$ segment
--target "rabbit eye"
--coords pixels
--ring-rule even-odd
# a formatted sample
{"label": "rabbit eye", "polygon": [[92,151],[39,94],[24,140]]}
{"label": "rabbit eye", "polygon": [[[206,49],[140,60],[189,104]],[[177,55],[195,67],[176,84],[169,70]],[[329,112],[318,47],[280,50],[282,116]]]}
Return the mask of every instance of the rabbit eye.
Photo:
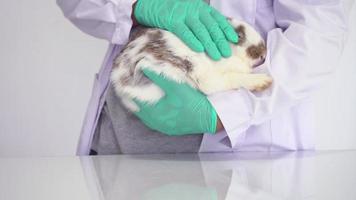
{"label": "rabbit eye", "polygon": [[245,43],[246,39],[245,28],[243,25],[239,25],[235,30],[238,35],[239,38],[238,45],[243,45],[241,44]]}

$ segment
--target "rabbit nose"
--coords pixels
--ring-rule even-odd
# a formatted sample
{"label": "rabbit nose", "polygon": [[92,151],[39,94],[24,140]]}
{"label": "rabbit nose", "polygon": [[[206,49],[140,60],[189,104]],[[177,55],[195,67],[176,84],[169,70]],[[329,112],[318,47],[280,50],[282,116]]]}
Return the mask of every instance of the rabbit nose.
{"label": "rabbit nose", "polygon": [[254,68],[264,63],[266,55],[264,54],[262,55],[258,58],[256,62],[252,67]]}
{"label": "rabbit nose", "polygon": [[260,56],[260,60],[264,60],[266,58],[266,54],[264,52],[264,54]]}
{"label": "rabbit nose", "polygon": [[264,59],[260,59],[251,67],[255,68],[264,63]]}

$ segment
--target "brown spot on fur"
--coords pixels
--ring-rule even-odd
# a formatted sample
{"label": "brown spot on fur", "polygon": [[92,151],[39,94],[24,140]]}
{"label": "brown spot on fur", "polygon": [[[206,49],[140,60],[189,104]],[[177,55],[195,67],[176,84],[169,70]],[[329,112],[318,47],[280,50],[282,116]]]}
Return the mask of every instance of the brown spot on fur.
{"label": "brown spot on fur", "polygon": [[130,42],[129,43],[125,45],[125,46],[122,50],[121,52],[125,52],[127,50],[133,50],[131,49],[135,48],[135,44]]}
{"label": "brown spot on fur", "polygon": [[128,45],[127,48],[129,50],[133,49],[135,46],[135,45],[131,43],[131,44]]}
{"label": "brown spot on fur", "polygon": [[262,42],[260,43],[256,46],[257,45],[253,45],[247,48],[246,51],[247,54],[250,58],[255,59],[262,57],[264,57],[264,56],[266,52],[266,48],[265,46]]}
{"label": "brown spot on fur", "polygon": [[185,59],[177,56],[170,50],[168,48],[165,40],[162,38],[163,36],[162,32],[158,30],[154,31],[151,31],[148,33],[149,41],[139,52],[139,53],[146,52],[154,56],[157,60],[167,62],[171,64],[173,65],[171,66],[177,67],[187,72],[188,72],[192,71],[193,65],[188,59]]}
{"label": "brown spot on fur", "polygon": [[[143,35],[149,30],[147,27],[142,26],[138,26],[132,30],[130,36],[129,35],[129,40],[128,42],[121,51],[121,52],[125,52],[127,50],[133,50],[131,49],[135,48],[135,44],[131,43],[134,40]],[[127,61],[128,57],[128,55],[124,53],[124,54],[119,56],[119,59],[116,59],[115,64],[113,67],[114,68],[118,67],[119,65],[118,66],[119,63]],[[131,62],[127,62],[124,64],[129,63]]]}
{"label": "brown spot on fur", "polygon": [[235,28],[235,32],[238,34],[239,38],[237,45],[241,46],[242,45],[245,43],[246,39],[245,27],[243,25],[239,25],[239,26]]}
{"label": "brown spot on fur", "polygon": [[131,78],[133,78],[128,74],[123,75],[125,76],[120,77],[120,81],[121,85],[129,85],[132,80]]}
{"label": "brown spot on fur", "polygon": [[148,32],[148,36],[150,40],[156,41],[160,41],[158,40],[162,39],[163,35],[161,31],[159,30],[154,30],[156,31],[152,31]]}
{"label": "brown spot on fur", "polygon": [[193,65],[189,60],[185,59],[184,58],[183,62],[186,67],[187,71],[191,71],[193,67]]}
{"label": "brown spot on fur", "polygon": [[[156,58],[159,64],[170,63],[172,66],[177,67],[187,72],[191,71],[193,68],[193,64],[187,59],[181,58],[175,55],[172,51],[168,49],[166,41],[163,38],[163,33],[161,30],[144,28],[140,27],[140,28],[134,31],[130,36],[130,40],[127,45],[123,48],[122,53],[115,60],[114,68],[119,66],[124,68],[126,74],[122,75],[119,80],[122,86],[129,85],[146,85],[153,82],[149,79],[140,71],[136,71],[138,63],[143,59],[145,54],[151,55]],[[142,48],[138,50],[137,55],[130,57],[128,53],[135,48],[139,48],[132,41],[144,35],[147,35],[148,40]]]}

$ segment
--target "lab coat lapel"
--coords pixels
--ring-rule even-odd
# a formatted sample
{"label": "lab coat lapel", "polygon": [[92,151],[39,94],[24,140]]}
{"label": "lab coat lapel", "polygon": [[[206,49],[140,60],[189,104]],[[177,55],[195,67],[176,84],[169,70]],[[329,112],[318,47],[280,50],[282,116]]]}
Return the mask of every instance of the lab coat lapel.
{"label": "lab coat lapel", "polygon": [[254,24],[255,19],[256,7],[256,0],[210,0],[210,5],[211,5],[218,10],[224,15],[231,18],[243,20],[249,23],[250,24]]}

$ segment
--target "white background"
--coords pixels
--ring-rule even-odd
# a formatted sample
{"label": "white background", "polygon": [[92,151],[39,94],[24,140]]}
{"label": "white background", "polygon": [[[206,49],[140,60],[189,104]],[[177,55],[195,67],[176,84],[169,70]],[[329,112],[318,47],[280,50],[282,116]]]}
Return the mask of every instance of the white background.
{"label": "white background", "polygon": [[[0,1],[0,156],[37,156],[60,155],[74,155],[83,119],[90,95],[94,76],[100,66],[106,50],[107,45],[105,41],[93,38],[82,33],[65,19],[54,1],[32,0]],[[356,9],[354,5],[350,18],[350,37],[343,56],[331,82],[316,96],[317,149],[356,149]]]}

